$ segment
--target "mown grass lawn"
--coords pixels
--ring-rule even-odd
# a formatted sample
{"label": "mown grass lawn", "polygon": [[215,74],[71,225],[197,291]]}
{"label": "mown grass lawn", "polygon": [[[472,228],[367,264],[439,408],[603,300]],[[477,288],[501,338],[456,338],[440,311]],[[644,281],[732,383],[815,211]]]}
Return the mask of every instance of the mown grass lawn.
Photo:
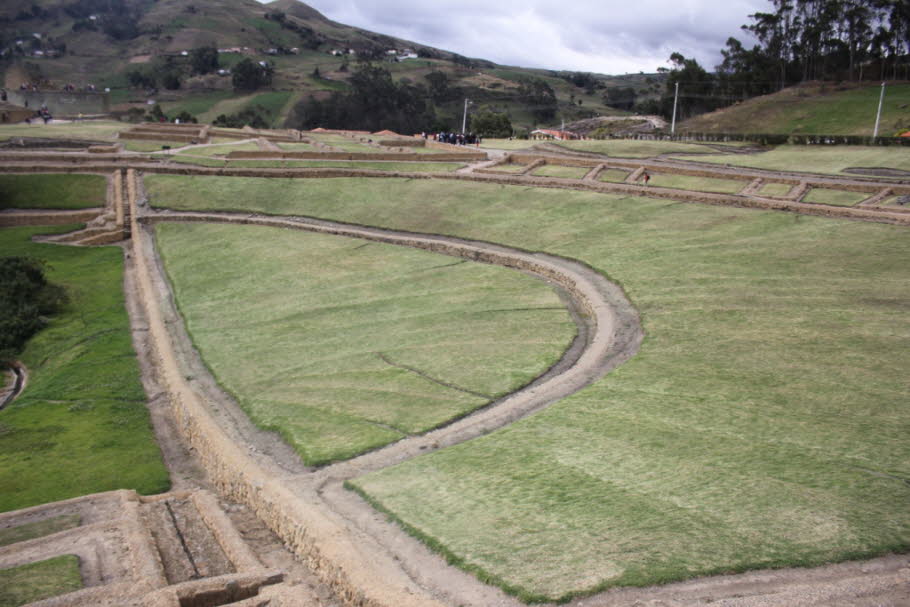
{"label": "mown grass lawn", "polygon": [[17,607],[43,599],[82,589],[83,585],[79,565],[79,557],[72,555],[65,555],[8,569],[0,570],[0,607]]}
{"label": "mown grass lawn", "polygon": [[355,161],[285,160],[229,160],[225,158],[209,157],[182,155],[155,155],[159,159],[165,159],[170,162],[203,166],[242,168],[339,168],[373,170],[392,172],[452,172],[466,165],[459,163],[431,162]]}
{"label": "mown grass lawn", "polygon": [[0,256],[31,256],[48,262],[48,279],[65,287],[71,301],[63,311],[51,318],[48,326],[31,339],[20,358],[29,370],[29,382],[23,394],[0,412],[0,512],[102,491],[129,488],[148,495],[167,490],[170,482],[151,428],[126,314],[122,286],[122,251],[117,247],[79,248],[30,242],[32,234],[65,231],[71,227],[9,228],[0,229]]}
{"label": "mown grass lawn", "polygon": [[699,156],[696,161],[770,170],[849,175],[843,171],[847,168],[892,168],[910,171],[910,147],[900,146],[867,147],[861,146],[842,146],[782,145],[766,152],[750,154]]}
{"label": "mown grass lawn", "polygon": [[613,585],[646,585],[714,573],[860,558],[910,548],[910,400],[906,371],[910,364],[910,264],[910,239],[906,228],[782,213],[577,192],[470,183],[447,188],[445,183],[388,179],[273,181],[157,176],[146,179],[154,202],[187,208],[242,208],[256,212],[293,213],[416,231],[452,234],[578,258],[619,282],[641,313],[647,338],[639,354],[603,380],[537,415],[479,439],[355,480],[353,485],[463,567],[528,599],[563,598]]}
{"label": "mown grass lawn", "polygon": [[0,174],[0,209],[14,208],[25,209],[45,208],[50,209],[76,209],[98,207],[104,207],[106,199],[107,181],[104,177],[97,175],[37,174]]}
{"label": "mown grass lawn", "polygon": [[280,431],[310,465],[346,458],[430,428],[469,412],[523,385],[549,368],[559,358],[574,336],[575,328],[557,295],[544,283],[514,271],[420,251],[351,239],[260,227],[162,223],[155,232],[189,330],[206,363],[258,425]]}

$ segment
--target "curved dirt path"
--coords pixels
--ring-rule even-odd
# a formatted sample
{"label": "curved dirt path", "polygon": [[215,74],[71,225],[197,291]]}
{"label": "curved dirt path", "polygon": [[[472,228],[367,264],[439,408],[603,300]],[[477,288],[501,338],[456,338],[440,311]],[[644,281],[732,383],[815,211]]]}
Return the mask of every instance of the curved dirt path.
{"label": "curved dirt path", "polygon": [[[524,388],[442,428],[405,439],[352,460],[314,471],[303,468],[296,456],[267,433],[253,427],[234,401],[223,393],[206,371],[185,335],[175,311],[167,312],[172,328],[180,331],[178,354],[188,365],[194,381],[212,400],[220,424],[249,447],[251,458],[295,493],[300,504],[330,521],[335,534],[342,534],[355,544],[361,559],[349,559],[340,564],[347,573],[356,568],[369,579],[374,591],[388,585],[401,587],[416,600],[415,605],[443,603],[468,605],[519,604],[497,589],[447,565],[443,559],[393,525],[353,493],[343,489],[343,481],[434,450],[475,438],[540,410],[595,381],[636,353],[643,337],[636,311],[618,288],[589,267],[571,260],[477,241],[364,227],[299,217],[280,217],[224,213],[143,212],[139,220],[143,225],[165,221],[230,223],[298,229],[408,246],[525,271],[560,287],[579,327],[579,336],[556,366]],[[162,300],[173,302],[162,274],[156,279]]]}

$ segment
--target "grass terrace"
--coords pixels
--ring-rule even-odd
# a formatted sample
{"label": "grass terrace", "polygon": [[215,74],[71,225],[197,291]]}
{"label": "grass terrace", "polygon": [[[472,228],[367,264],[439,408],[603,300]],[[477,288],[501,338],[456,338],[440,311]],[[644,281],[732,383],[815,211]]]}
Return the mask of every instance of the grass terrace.
{"label": "grass terrace", "polygon": [[452,172],[464,167],[462,163],[428,162],[408,161],[404,162],[392,161],[296,160],[263,159],[259,160],[229,160],[225,158],[213,157],[201,157],[193,155],[163,155],[155,155],[155,158],[183,164],[213,167],[248,168],[334,168],[372,170],[392,172]]}
{"label": "grass terrace", "polygon": [[194,146],[180,152],[180,154],[198,155],[211,157],[218,156],[225,156],[234,151],[262,151],[257,143],[252,142],[204,146]]}
{"label": "grass terrace", "polygon": [[0,174],[0,209],[16,208],[21,209],[75,209],[103,207],[106,201],[107,178],[97,175],[39,174]]}
{"label": "grass terrace", "polygon": [[[446,188],[418,180],[307,180],[306,184],[155,176],[146,179],[154,200],[191,208],[242,208],[253,212],[291,213],[485,240],[580,259],[619,282],[641,313],[647,337],[638,355],[601,381],[541,413],[479,439],[355,480],[353,486],[456,564],[529,600],[562,599],[616,585],[643,585],[754,568],[810,565],[910,550],[910,442],[910,407],[906,381],[910,347],[906,301],[910,301],[910,244],[905,227],[603,194],[475,183]],[[161,196],[166,187],[183,195]]]}
{"label": "grass terrace", "polygon": [[717,150],[707,145],[672,141],[621,139],[603,140],[567,141],[555,142],[556,144],[569,150],[587,152],[625,158],[649,158],[664,154],[678,153],[717,154]]}
{"label": "grass terrace", "polygon": [[489,167],[488,170],[506,173],[520,173],[528,169],[528,165],[523,164],[511,163],[507,163]]}
{"label": "grass terrace", "polygon": [[663,173],[651,173],[651,178],[649,185],[658,187],[707,192],[734,194],[739,192],[748,185],[749,181],[726,179],[719,179]]}
{"label": "grass terrace", "polygon": [[31,124],[6,124],[0,125],[0,141],[14,137],[26,137],[97,140],[113,141],[121,131],[131,129],[134,125],[118,121],[104,120],[92,120],[88,121],[66,122],[52,121],[47,124],[37,120]]}
{"label": "grass terrace", "polygon": [[860,202],[870,197],[870,193],[861,193],[820,188],[812,188],[803,199],[803,202],[819,203],[823,204],[839,206],[854,206]]}
{"label": "grass terrace", "polygon": [[910,171],[910,147],[900,146],[867,147],[861,146],[830,146],[782,145],[766,152],[747,155],[717,155],[698,157],[697,161],[761,169],[842,175],[849,175],[843,171],[848,168],[889,168]]}
{"label": "grass terrace", "polygon": [[30,340],[20,358],[29,370],[29,382],[23,393],[0,413],[0,511],[7,511],[102,491],[129,488],[151,495],[168,489],[170,482],[151,428],[136,357],[133,350],[122,288],[123,262],[119,247],[71,247],[30,242],[34,234],[69,231],[74,226],[64,227],[0,228],[0,256],[29,256],[47,261],[48,279],[64,286],[71,301],[63,311],[50,319],[49,325]]}
{"label": "grass terrace", "polygon": [[159,246],[193,340],[217,378],[235,397],[258,426],[279,431],[309,465],[317,465],[347,458],[457,418],[529,382],[556,362],[575,335],[575,327],[556,294],[544,283],[516,271],[391,245],[263,227],[163,223],[156,229]]}
{"label": "grass terrace", "polygon": [[758,193],[763,196],[783,198],[787,196],[793,187],[792,185],[777,183],[764,183]]}
{"label": "grass terrace", "polygon": [[533,176],[562,178],[571,179],[582,179],[592,168],[563,166],[547,164],[538,168],[531,172]]}
{"label": "grass terrace", "polygon": [[628,178],[631,173],[629,170],[608,168],[601,171],[598,175],[597,179],[604,182],[623,183]]}
{"label": "grass terrace", "polygon": [[72,555],[66,555],[43,561],[40,561],[8,569],[0,570],[0,607],[17,607],[43,599],[82,589],[83,585],[79,565],[79,557]]}
{"label": "grass terrace", "polygon": [[0,529],[0,547],[49,535],[80,526],[80,516],[77,514],[72,514],[53,517],[35,522],[23,524],[15,527]]}

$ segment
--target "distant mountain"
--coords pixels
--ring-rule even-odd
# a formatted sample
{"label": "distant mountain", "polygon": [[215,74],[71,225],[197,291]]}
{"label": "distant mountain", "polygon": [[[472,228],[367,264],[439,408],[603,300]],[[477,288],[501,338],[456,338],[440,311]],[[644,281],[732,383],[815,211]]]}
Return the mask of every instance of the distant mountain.
{"label": "distant mountain", "polygon": [[[245,59],[268,63],[273,74],[270,86],[258,94],[272,93],[258,102],[269,110],[272,124],[279,125],[297,101],[313,96],[318,99],[347,88],[347,81],[359,61],[369,60],[391,71],[394,80],[428,88],[437,112],[445,122],[459,123],[465,97],[473,101],[471,111],[486,109],[509,112],[514,124],[527,128],[619,112],[605,104],[610,87],[634,87],[640,99],[658,94],[661,75],[641,75],[613,78],[600,75],[582,78],[572,74],[497,65],[481,59],[469,59],[452,52],[330,21],[316,9],[296,0],[278,0],[264,5],[252,0],[36,0],[30,3],[4,3],[0,8],[0,67],[6,88],[32,81],[48,87],[93,85],[111,89],[113,108],[143,107],[150,98],[159,101],[165,109],[183,110],[210,119],[223,112],[237,112],[255,100],[249,93],[234,92],[230,74],[195,73],[192,50],[212,45],[219,50],[217,67],[228,71]],[[528,80],[541,81],[554,92],[556,103],[552,112],[540,112],[540,96],[528,95]]]}

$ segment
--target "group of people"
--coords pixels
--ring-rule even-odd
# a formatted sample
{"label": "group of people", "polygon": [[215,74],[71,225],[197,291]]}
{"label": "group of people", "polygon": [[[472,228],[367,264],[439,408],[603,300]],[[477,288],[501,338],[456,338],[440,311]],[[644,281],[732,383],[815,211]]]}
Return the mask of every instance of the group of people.
{"label": "group of people", "polygon": [[482,137],[473,133],[464,134],[462,133],[453,133],[439,132],[441,133],[431,134],[423,133],[424,139],[428,139],[441,143],[446,143],[454,145],[479,145],[482,141]]}

